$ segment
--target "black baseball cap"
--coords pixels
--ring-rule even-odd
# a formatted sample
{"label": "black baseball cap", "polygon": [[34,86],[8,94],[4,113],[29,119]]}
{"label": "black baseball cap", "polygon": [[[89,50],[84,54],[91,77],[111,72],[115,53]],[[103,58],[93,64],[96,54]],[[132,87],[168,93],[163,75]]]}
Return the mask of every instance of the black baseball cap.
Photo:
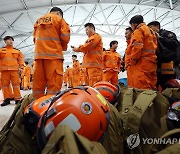
{"label": "black baseball cap", "polygon": [[4,38],[4,42],[5,41],[9,39],[12,39],[14,42],[14,38],[11,36],[5,36]]}

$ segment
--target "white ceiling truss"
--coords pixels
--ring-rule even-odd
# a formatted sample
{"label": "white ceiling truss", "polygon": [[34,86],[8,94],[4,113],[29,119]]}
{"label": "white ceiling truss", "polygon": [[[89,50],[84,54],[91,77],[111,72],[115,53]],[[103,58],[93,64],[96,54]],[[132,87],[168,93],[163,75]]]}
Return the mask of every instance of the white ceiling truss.
{"label": "white ceiling truss", "polygon": [[[95,23],[96,31],[101,34],[104,40],[104,45],[107,49],[109,46],[109,42],[114,39],[119,40],[120,53],[123,53],[126,46],[124,35],[125,28],[129,27],[129,21],[132,16],[139,14],[143,15],[145,22],[148,23],[154,20],[158,20],[163,28],[175,32],[179,39],[180,37],[180,0],[113,0],[5,0],[0,0],[0,4],[1,8],[0,13],[0,46],[4,46],[3,40],[4,36],[9,35],[14,36],[15,40],[15,47],[21,50],[25,54],[26,59],[33,59],[34,45],[32,39],[33,25],[36,20],[41,16],[48,12],[54,6],[58,6],[63,10],[65,19],[70,26],[71,30],[71,40],[70,45],[74,45],[76,46],[84,42],[87,37],[85,34],[84,25],[85,23],[90,22]],[[71,54],[70,47],[65,55]]]}

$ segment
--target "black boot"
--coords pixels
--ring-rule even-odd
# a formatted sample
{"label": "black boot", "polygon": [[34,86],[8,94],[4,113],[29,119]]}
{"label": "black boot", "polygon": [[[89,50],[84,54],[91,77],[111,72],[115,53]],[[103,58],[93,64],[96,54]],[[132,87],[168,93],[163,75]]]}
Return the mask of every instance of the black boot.
{"label": "black boot", "polygon": [[14,98],[10,98],[10,100],[14,100]]}
{"label": "black boot", "polygon": [[17,103],[21,100],[15,100],[15,104],[19,104]]}
{"label": "black boot", "polygon": [[6,98],[2,104],[1,105],[1,106],[5,106],[9,104],[10,104],[10,98]]}

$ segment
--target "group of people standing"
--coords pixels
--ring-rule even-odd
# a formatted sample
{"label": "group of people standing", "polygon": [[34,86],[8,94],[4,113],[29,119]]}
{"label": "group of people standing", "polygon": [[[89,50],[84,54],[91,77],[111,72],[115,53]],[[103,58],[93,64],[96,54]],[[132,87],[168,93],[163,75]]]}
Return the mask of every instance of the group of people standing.
{"label": "group of people standing", "polygon": [[[71,65],[74,67],[70,68],[68,65],[64,75],[64,81],[65,85],[68,85],[68,87],[74,87],[82,85],[94,85],[96,82],[101,81],[107,81],[114,85],[118,83],[118,73],[120,72],[121,68],[121,58],[120,54],[116,52],[116,50],[118,46],[118,41],[115,40],[110,42],[110,49],[108,50],[104,50],[101,54],[101,52],[98,54],[102,56],[100,57],[99,58],[99,65],[102,65],[102,68],[96,68],[96,66],[90,67],[88,67],[88,69],[81,63],[81,65],[77,59],[77,55],[72,55],[72,60],[73,64]],[[87,69],[88,70],[91,70],[91,73],[88,75]],[[95,54],[94,59],[96,59],[97,58]],[[94,74],[95,73],[96,73],[98,74]],[[90,81],[89,79],[90,77]]]}
{"label": "group of people standing", "polygon": [[[162,29],[161,29],[159,21],[153,21],[146,25],[142,16],[141,15],[137,15],[131,18],[130,23],[131,27],[127,28],[125,33],[127,41],[127,48],[125,52],[125,68],[127,71],[128,86],[141,89],[145,89],[162,90],[166,88],[165,83],[171,79],[175,79],[175,75],[174,70],[175,65],[179,65],[178,61],[174,66],[174,61],[176,58],[176,54],[179,43],[175,34],[172,32]],[[166,53],[163,51],[166,50]]]}
{"label": "group of people standing", "polygon": [[[73,71],[70,71],[70,67],[67,71],[64,78],[66,83],[68,80],[69,87],[74,87],[80,85],[87,85],[91,86],[100,81],[107,81],[115,85],[118,83],[118,74],[122,68],[122,62],[127,72],[128,86],[141,89],[157,89],[158,83],[163,87],[161,82],[166,82],[162,80],[162,71],[171,72],[170,68],[163,68],[173,64],[170,61],[169,64],[158,64],[157,59],[157,51],[161,50],[159,47],[159,39],[171,50],[175,50],[177,46],[177,39],[174,33],[170,32],[166,33],[161,32],[159,22],[152,22],[146,25],[141,15],[137,15],[131,18],[130,23],[131,27],[127,28],[125,34],[127,41],[127,47],[123,61],[120,56],[116,51],[119,43],[115,40],[110,42],[110,49],[106,51],[103,51],[103,42],[100,34],[96,33],[94,23],[87,23],[84,25],[88,38],[84,44],[78,47],[70,46],[74,52],[82,52],[84,55],[82,65],[78,64],[77,55],[73,55]],[[58,93],[61,89],[63,81],[63,51],[66,51],[70,38],[70,28],[63,17],[63,11],[57,7],[53,7],[48,14],[46,14],[38,19],[34,25],[33,39],[35,44],[33,74],[33,94],[36,99],[48,94],[51,95]],[[3,38],[6,44],[6,48],[1,48],[0,52],[1,68],[1,74],[2,88],[4,92],[4,96],[5,100],[4,105],[9,104],[8,87],[11,81],[14,93],[14,98],[17,103],[21,98],[19,82],[19,72],[23,73],[24,63],[24,58],[22,53],[18,50],[13,48],[13,44],[14,38],[10,36]],[[161,73],[157,76],[158,67],[164,67],[160,69]],[[67,76],[73,76],[73,79],[67,79]],[[171,41],[171,44],[167,43]],[[169,79],[169,75],[166,79]]]}

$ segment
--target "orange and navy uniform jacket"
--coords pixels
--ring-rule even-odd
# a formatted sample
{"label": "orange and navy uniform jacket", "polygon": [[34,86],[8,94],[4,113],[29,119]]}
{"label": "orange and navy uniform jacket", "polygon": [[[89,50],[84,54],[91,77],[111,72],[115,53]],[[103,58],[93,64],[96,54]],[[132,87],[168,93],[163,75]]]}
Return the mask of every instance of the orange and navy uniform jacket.
{"label": "orange and navy uniform jacket", "polygon": [[125,69],[127,69],[127,68],[130,64],[130,62],[128,54],[131,54],[127,52],[130,52],[130,50],[126,50],[130,47],[128,47],[130,44],[131,39],[127,39],[129,40],[126,40],[127,44],[127,46],[125,53],[125,60],[124,58],[125,65]]}
{"label": "orange and navy uniform jacket", "polygon": [[103,52],[103,57],[102,55],[103,63],[103,69],[109,71],[107,70],[120,71],[121,63],[121,59],[120,55],[113,49],[111,47],[109,51],[107,51]]}
{"label": "orange and navy uniform jacket", "polygon": [[78,48],[75,48],[76,53],[77,52],[82,52],[84,53],[83,62],[82,66],[86,68],[101,68],[102,70],[102,58],[103,48],[103,44],[102,39],[100,35],[96,33],[95,33],[90,36],[89,36],[87,41],[86,41],[84,45],[80,45]]}
{"label": "orange and navy uniform jacket", "polygon": [[34,34],[33,34],[35,46],[35,56],[34,54],[35,59],[64,59],[62,51],[66,51],[67,49],[67,45],[70,39],[70,30],[69,26],[63,18],[58,15],[51,13],[49,13],[39,18],[34,25]]}
{"label": "orange and navy uniform jacket", "polygon": [[19,70],[19,68],[22,68],[23,70],[24,64],[24,57],[20,50],[16,49],[11,46],[10,47],[8,46],[4,48],[2,48],[0,49],[0,53],[1,67],[1,71],[6,70]]}
{"label": "orange and navy uniform jacket", "polygon": [[70,68],[70,67],[66,70],[67,74],[67,77],[69,86],[72,87],[73,85],[73,68]]}

